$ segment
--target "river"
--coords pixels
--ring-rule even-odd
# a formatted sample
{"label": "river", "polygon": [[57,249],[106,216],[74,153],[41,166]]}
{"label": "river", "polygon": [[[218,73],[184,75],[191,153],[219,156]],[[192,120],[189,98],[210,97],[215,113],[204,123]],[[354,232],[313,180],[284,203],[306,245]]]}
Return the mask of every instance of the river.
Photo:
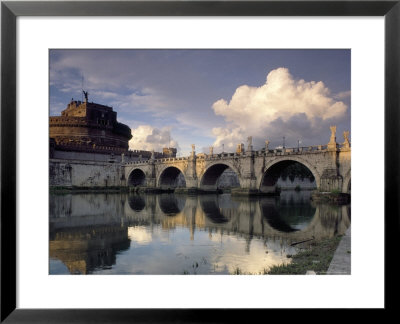
{"label": "river", "polygon": [[310,191],[281,191],[280,197],[236,197],[229,194],[186,195],[180,194],[135,194],[119,193],[107,194],[99,193],[50,195],[49,244],[49,274],[120,274],[232,274],[239,273],[258,274],[268,270],[271,266],[289,263],[293,255],[310,244],[326,238],[344,234],[350,223],[350,206],[336,206],[320,203],[316,204],[310,201]]}

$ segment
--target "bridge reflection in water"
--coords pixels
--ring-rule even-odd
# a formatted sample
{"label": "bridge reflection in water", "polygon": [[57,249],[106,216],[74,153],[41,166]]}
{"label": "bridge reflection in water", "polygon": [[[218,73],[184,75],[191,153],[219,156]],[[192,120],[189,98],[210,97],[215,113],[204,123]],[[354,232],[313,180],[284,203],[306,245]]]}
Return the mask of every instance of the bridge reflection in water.
{"label": "bridge reflection in water", "polygon": [[[291,262],[287,255],[297,253],[298,249],[311,242],[344,234],[350,223],[350,207],[310,203],[310,192],[281,191],[281,197],[233,197],[229,194],[192,196],[173,194],[134,195],[130,194],[90,194],[50,195],[50,274],[72,273],[71,274],[228,274],[239,268],[242,272],[259,273],[271,266]],[[302,241],[309,241],[301,244],[291,245]]]}

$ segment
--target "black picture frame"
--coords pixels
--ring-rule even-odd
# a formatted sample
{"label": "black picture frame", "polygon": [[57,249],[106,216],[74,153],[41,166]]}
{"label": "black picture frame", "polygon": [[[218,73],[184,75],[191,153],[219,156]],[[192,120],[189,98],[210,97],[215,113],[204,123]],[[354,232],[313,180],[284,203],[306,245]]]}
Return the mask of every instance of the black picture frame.
{"label": "black picture frame", "polygon": [[105,1],[99,2],[37,1],[2,1],[1,6],[1,321],[8,323],[93,323],[160,322],[225,322],[237,318],[237,312],[251,312],[250,316],[255,319],[262,310],[216,309],[209,311],[190,309],[104,309],[100,310],[88,309],[16,309],[16,303],[16,185],[16,60],[16,19],[20,16],[384,16],[385,22],[385,169],[385,310],[393,309],[396,300],[390,297],[398,283],[394,268],[388,265],[398,252],[390,241],[399,233],[399,161],[400,151],[399,142],[400,114],[400,0],[395,1],[149,1]]}

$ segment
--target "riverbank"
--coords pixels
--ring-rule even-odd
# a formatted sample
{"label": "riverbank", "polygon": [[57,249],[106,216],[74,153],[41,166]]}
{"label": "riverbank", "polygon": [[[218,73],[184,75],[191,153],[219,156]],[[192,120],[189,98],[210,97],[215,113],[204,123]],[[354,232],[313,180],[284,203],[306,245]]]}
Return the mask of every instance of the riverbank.
{"label": "riverbank", "polygon": [[72,194],[93,193],[114,193],[129,192],[129,188],[128,187],[118,186],[112,186],[104,187],[100,186],[90,187],[78,187],[72,186],[68,187],[60,186],[50,186],[49,191],[52,194]]}
{"label": "riverbank", "polygon": [[345,235],[340,242],[338,247],[335,253],[328,270],[328,274],[336,275],[340,274],[341,275],[351,275],[351,225],[347,230]]}
{"label": "riverbank", "polygon": [[167,193],[195,195],[198,194],[218,194],[229,193],[233,196],[279,196],[279,193],[263,193],[257,190],[240,189],[235,188],[233,189],[227,188],[212,190],[206,190],[198,188],[187,188],[183,187],[164,189],[152,187],[144,187],[136,186],[138,187],[116,186],[95,186],[91,187],[73,186],[50,186],[49,191],[53,194],[98,193],[111,193],[126,192],[140,194],[152,194]]}
{"label": "riverbank", "polygon": [[345,235],[336,236],[336,237],[324,240],[320,242],[311,244],[310,248],[300,252],[298,254],[291,256],[292,260],[290,264],[272,267],[270,270],[264,273],[269,275],[284,274],[334,274],[350,274],[351,262],[350,264],[351,252],[351,233],[350,226]]}

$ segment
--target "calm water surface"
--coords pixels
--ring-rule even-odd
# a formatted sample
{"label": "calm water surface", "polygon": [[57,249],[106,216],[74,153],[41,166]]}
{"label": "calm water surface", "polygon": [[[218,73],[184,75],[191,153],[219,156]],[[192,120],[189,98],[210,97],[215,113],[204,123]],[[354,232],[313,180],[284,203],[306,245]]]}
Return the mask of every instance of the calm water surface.
{"label": "calm water surface", "polygon": [[239,268],[242,273],[260,274],[272,266],[291,262],[287,255],[295,254],[310,243],[338,235],[344,234],[350,223],[350,206],[335,206],[311,203],[309,191],[282,191],[281,196],[276,198],[264,197],[253,198],[243,197],[233,197],[229,194],[192,196],[173,194],[136,195],[132,194],[75,194],[50,196],[50,220],[49,247],[50,259],[49,274],[234,274]]}

